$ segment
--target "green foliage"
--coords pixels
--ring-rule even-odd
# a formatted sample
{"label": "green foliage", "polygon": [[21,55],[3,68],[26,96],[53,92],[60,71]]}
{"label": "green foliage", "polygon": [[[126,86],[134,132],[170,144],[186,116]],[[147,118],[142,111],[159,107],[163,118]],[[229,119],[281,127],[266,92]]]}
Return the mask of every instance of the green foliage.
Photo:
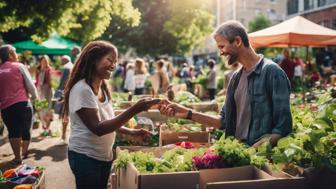
{"label": "green foliage", "polygon": [[198,149],[187,149],[182,148],[178,147],[171,150],[165,152],[160,159],[154,157],[153,153],[146,153],[141,151],[129,153],[126,151],[122,151],[114,162],[113,165],[118,169],[127,167],[127,163],[133,163],[140,173],[158,173],[173,172],[192,171],[192,157],[202,155],[206,150],[202,148]]}
{"label": "green foliage", "polygon": [[222,104],[225,103],[226,96],[219,96],[217,97],[216,97],[215,101],[218,103]]}
{"label": "green foliage", "polygon": [[191,93],[186,91],[182,91],[178,93],[177,93],[174,99],[175,102],[180,104],[185,105],[191,103],[201,102],[201,100],[197,97]]}
{"label": "green foliage", "polygon": [[147,153],[139,151],[137,152],[131,153],[131,160],[134,164],[136,168],[137,168],[139,172],[143,173],[147,173],[151,172],[154,168],[156,164],[156,161],[154,155],[151,153]]}
{"label": "green foliage", "polygon": [[203,88],[206,89],[207,81],[207,76],[205,75],[198,75],[196,79],[193,80],[193,84],[194,83],[202,85]]}
{"label": "green foliage", "polygon": [[[262,15],[259,15],[254,18],[254,19],[249,22],[248,27],[248,31],[250,32],[254,32],[259,30],[264,29],[270,26],[271,26],[271,21],[266,17]],[[265,54],[266,48],[260,48],[256,49],[257,54],[258,53]]]}
{"label": "green foliage", "polygon": [[268,27],[271,26],[271,21],[269,19],[262,15],[259,15],[254,18],[254,19],[249,22],[248,27],[248,31],[250,32],[254,32]]}
{"label": "green foliage", "polygon": [[264,157],[263,156],[251,155],[251,159],[250,164],[255,166],[259,168],[261,168],[265,166],[268,162],[268,160]]}
{"label": "green foliage", "polygon": [[173,118],[169,118],[167,122],[167,129],[171,132],[198,132],[204,130],[204,129],[201,124],[196,123],[189,120],[183,119]]}
{"label": "green foliage", "polygon": [[159,134],[156,134],[152,136],[151,137],[148,141],[139,142],[137,141],[132,141],[128,139],[130,138],[125,138],[121,137],[117,134],[114,145],[113,146],[115,149],[118,146],[147,146],[154,147],[159,146]]}
{"label": "green foliage", "polygon": [[38,110],[47,109],[49,105],[48,101],[46,100],[35,100],[33,103],[36,110]]}
{"label": "green foliage", "polygon": [[194,45],[199,43],[203,38],[213,30],[213,23],[214,17],[208,12],[203,8],[207,2],[200,0],[186,0],[182,1],[178,0],[170,0],[169,6],[170,14],[171,14],[170,18],[164,25],[165,29],[176,38],[178,42],[177,47],[177,52],[182,53],[189,52]]}
{"label": "green foliage", "polygon": [[223,156],[221,157],[227,166],[234,167],[246,165],[249,165],[251,161],[251,158],[246,146],[238,141],[238,140],[231,138],[224,138],[224,136],[222,136],[220,140],[217,141],[214,145],[214,150],[215,154]]}
{"label": "green foliage", "polygon": [[219,140],[224,134],[225,136],[225,134],[224,130],[219,129],[215,129],[213,133],[212,134],[211,138],[216,139],[214,140]]}
{"label": "green foliage", "polygon": [[217,89],[221,89],[220,90],[224,88],[224,84],[225,80],[224,76],[221,76],[217,78],[217,83],[218,81],[217,85]]}
{"label": "green foliage", "polygon": [[107,30],[102,37],[103,39],[111,41],[119,47],[121,51],[125,51],[132,46],[139,55],[149,55],[156,56],[162,54],[172,54],[189,52],[191,48],[197,45],[200,41],[203,38],[211,32],[213,23],[213,17],[208,10],[209,2],[198,0],[195,1],[191,0],[184,1],[168,0],[134,0],[134,5],[141,13],[141,21],[138,27],[133,28],[118,18],[113,17],[113,20]]}
{"label": "green foliage", "polygon": [[203,154],[205,150],[203,149],[187,149],[189,150],[182,148],[175,148],[173,149],[168,151],[164,153],[162,157],[164,160],[172,163],[172,167],[171,167],[174,172],[189,171],[193,170],[192,169],[192,157],[194,156],[201,155]]}
{"label": "green foliage", "polygon": [[102,34],[110,24],[112,16],[118,16],[125,22],[135,25],[139,24],[140,14],[138,10],[133,8],[130,0],[102,0],[96,1],[74,0],[70,1],[66,0],[61,0],[55,1],[47,0],[35,2],[29,1],[13,0],[11,1],[0,1],[0,23],[1,25],[0,32],[7,32],[14,29],[21,28],[33,28],[32,35],[32,39],[35,41],[40,42],[49,37],[51,33],[55,31],[62,36],[67,36],[78,41],[86,42],[97,38],[102,35]]}
{"label": "green foliage", "polygon": [[29,65],[32,58],[32,51],[25,51],[23,52],[19,54],[18,53],[20,62],[24,63],[22,64],[27,64]]}
{"label": "green foliage", "polygon": [[273,150],[272,159],[274,163],[278,164],[293,165],[300,166],[305,168],[312,167],[319,168],[317,167],[328,166],[332,168],[336,168],[335,160],[336,154],[335,148],[336,134],[336,127],[335,129],[336,122],[335,115],[336,103],[330,97],[330,92],[320,95],[318,100],[319,106],[319,112],[313,112],[308,108],[299,109],[294,107],[292,109],[294,133],[278,141],[278,145]]}
{"label": "green foliage", "polygon": [[[112,106],[115,108],[120,108],[122,102],[124,102],[128,100],[128,95],[127,93],[117,92],[112,92],[111,94]],[[116,81],[114,80],[109,80],[112,81]]]}

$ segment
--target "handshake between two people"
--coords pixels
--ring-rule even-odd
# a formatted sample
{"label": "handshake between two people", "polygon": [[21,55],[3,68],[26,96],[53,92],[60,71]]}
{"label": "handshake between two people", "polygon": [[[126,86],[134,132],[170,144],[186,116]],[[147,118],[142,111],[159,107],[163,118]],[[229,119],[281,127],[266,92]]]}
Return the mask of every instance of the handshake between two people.
{"label": "handshake between two people", "polygon": [[[189,109],[186,108],[173,102],[166,100],[168,99],[148,98],[143,98],[145,99],[141,99],[133,105],[130,109],[131,113],[133,116],[143,111],[147,111],[152,108],[153,109],[158,109],[162,115],[173,117],[183,118],[187,118],[188,113]],[[124,128],[118,131],[130,135],[133,139],[137,141],[149,141],[150,137],[154,134],[149,131],[142,128],[140,129],[130,129]]]}
{"label": "handshake between two people", "polygon": [[134,104],[133,108],[139,113],[142,111],[147,111],[152,108],[157,109],[159,110],[161,114],[167,116],[172,117],[183,118],[187,118],[188,116],[189,109],[183,106],[176,103],[170,101],[166,99],[150,98],[145,98],[140,100],[135,104]]}
{"label": "handshake between two people", "polygon": [[169,117],[173,117],[192,120],[193,121],[201,124],[205,126],[205,127],[216,128],[220,128],[222,125],[221,116],[217,115],[210,115],[198,112],[193,112],[188,108],[178,104],[170,101],[166,99],[143,99],[139,101],[133,106],[135,106],[143,109],[140,111],[146,111],[151,108],[155,108],[159,110],[161,114]]}

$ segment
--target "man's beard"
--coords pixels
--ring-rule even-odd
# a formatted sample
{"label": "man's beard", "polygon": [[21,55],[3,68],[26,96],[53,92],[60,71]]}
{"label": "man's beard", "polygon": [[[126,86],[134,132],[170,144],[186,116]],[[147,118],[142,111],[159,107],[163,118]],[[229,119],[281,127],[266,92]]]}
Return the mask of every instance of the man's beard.
{"label": "man's beard", "polygon": [[238,57],[237,54],[230,54],[228,60],[228,65],[231,65],[237,62],[238,61]]}

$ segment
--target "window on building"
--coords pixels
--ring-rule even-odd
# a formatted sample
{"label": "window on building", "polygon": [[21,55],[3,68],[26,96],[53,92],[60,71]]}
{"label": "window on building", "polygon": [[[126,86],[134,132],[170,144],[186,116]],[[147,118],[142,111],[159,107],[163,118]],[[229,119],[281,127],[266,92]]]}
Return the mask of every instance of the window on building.
{"label": "window on building", "polygon": [[277,19],[277,15],[275,10],[273,9],[268,9],[268,16],[270,20],[276,20]]}
{"label": "window on building", "polygon": [[332,29],[336,29],[336,19],[333,19],[332,25]]}
{"label": "window on building", "polygon": [[319,22],[319,25],[321,25],[325,27],[331,28],[332,27],[331,24],[330,20],[321,20],[323,21]]}
{"label": "window on building", "polygon": [[245,24],[245,19],[243,18],[241,18],[240,21],[244,26]]}
{"label": "window on building", "polygon": [[256,9],[255,12],[256,15],[260,15],[261,14],[261,10],[260,9]]}
{"label": "window on building", "polygon": [[304,10],[309,10],[314,8],[314,0],[304,0]]}
{"label": "window on building", "polygon": [[321,7],[326,5],[326,0],[318,0],[318,7]]}
{"label": "window on building", "polygon": [[336,0],[326,0],[326,5],[330,5],[336,3]]}
{"label": "window on building", "polygon": [[287,3],[287,14],[289,15],[293,14],[298,13],[299,1],[300,0],[288,0]]}
{"label": "window on building", "polygon": [[247,7],[247,3],[246,0],[243,0],[243,4],[242,2],[243,6],[244,11]]}

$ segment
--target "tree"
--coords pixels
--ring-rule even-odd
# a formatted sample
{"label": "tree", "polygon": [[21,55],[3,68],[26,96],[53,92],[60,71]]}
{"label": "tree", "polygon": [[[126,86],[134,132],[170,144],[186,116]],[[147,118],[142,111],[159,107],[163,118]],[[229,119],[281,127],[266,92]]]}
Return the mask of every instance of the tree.
{"label": "tree", "polygon": [[[271,21],[269,19],[262,15],[259,15],[254,18],[254,19],[250,21],[248,25],[249,25],[249,32],[252,32],[260,30],[268,27],[271,26]],[[259,48],[255,50],[258,52],[256,53],[260,53],[265,54],[266,52],[266,48]]]}
{"label": "tree", "polygon": [[271,26],[271,21],[269,19],[262,15],[259,15],[254,18],[254,19],[250,21],[248,25],[249,27],[249,32],[252,32],[260,30],[268,27]]}
{"label": "tree", "polygon": [[26,31],[31,34],[33,40],[40,42],[50,36],[51,32],[56,32],[63,36],[68,36],[78,41],[84,42],[95,39],[101,36],[102,34],[110,24],[112,16],[119,16],[125,22],[127,22],[134,26],[139,24],[140,12],[132,6],[131,0],[100,0],[96,1],[76,0],[56,0],[12,0],[10,1],[0,0],[0,32],[8,32],[15,31],[20,33]]}
{"label": "tree", "polygon": [[178,53],[184,53],[190,51],[192,47],[200,43],[202,39],[213,30],[213,23],[214,19],[213,15],[206,11],[205,6],[206,1],[200,0],[183,0],[185,1],[177,0],[171,0],[169,8],[171,13],[170,19],[165,23],[165,27],[166,31],[173,35],[178,41],[176,49]]}
{"label": "tree", "polygon": [[175,52],[175,47],[177,42],[173,36],[164,30],[164,24],[169,18],[169,13],[167,8],[168,4],[166,0],[134,0],[134,6],[140,10],[141,14],[141,20],[139,26],[133,28],[126,23],[117,18],[114,18],[109,27],[101,38],[106,40],[110,40],[117,45],[118,49],[122,51],[125,51],[131,47],[135,48],[137,52],[142,55],[150,54],[155,55],[161,54],[163,52],[167,53],[171,53]]}
{"label": "tree", "polygon": [[212,31],[213,17],[207,7],[209,3],[201,0],[185,0],[181,1],[175,0],[134,0],[134,6],[139,9],[142,15],[140,25],[134,28],[129,27],[126,23],[121,23],[116,19],[112,22],[102,37],[102,39],[110,40],[122,50],[125,50],[131,47],[135,48],[137,52],[142,55],[148,54],[154,56],[162,54],[174,54],[178,53],[182,54],[188,51],[199,43],[200,40]]}

